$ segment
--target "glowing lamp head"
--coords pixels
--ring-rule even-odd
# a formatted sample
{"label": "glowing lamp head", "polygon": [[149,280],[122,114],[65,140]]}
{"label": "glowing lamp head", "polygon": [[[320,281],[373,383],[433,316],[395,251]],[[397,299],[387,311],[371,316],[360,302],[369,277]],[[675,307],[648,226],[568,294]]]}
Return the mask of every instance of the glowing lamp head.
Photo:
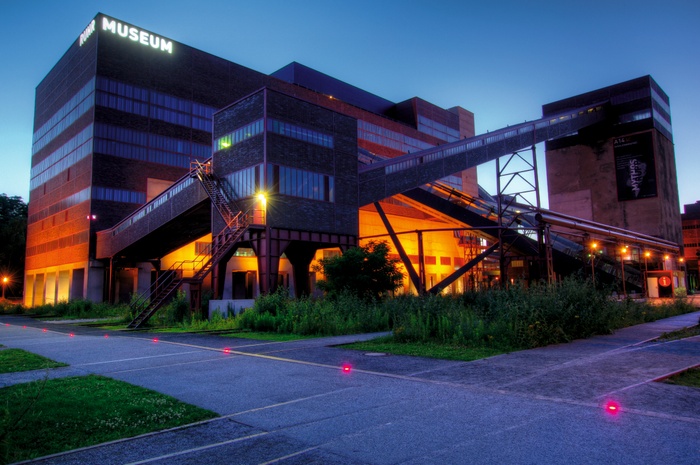
{"label": "glowing lamp head", "polygon": [[5,285],[8,281],[8,276],[7,278],[6,276],[2,278],[3,285],[4,283]]}
{"label": "glowing lamp head", "polygon": [[351,373],[352,369],[352,366],[348,363],[346,363],[342,365],[341,369],[343,373],[347,374]]}
{"label": "glowing lamp head", "polygon": [[266,205],[266,197],[264,193],[258,193],[257,198],[261,205]]}
{"label": "glowing lamp head", "polygon": [[69,337],[73,338],[74,337],[74,333],[70,333],[69,336]]}
{"label": "glowing lamp head", "polygon": [[157,337],[155,339],[154,337],[152,341],[155,343],[157,343],[159,340]]}
{"label": "glowing lamp head", "polygon": [[229,349],[231,348],[224,348],[223,351],[225,354],[229,354],[231,350]]}

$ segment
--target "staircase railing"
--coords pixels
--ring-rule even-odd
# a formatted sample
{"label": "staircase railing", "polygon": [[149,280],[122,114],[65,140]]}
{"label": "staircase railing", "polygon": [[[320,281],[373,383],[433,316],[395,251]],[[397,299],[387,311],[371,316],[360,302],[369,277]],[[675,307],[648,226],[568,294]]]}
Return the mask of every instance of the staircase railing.
{"label": "staircase railing", "polygon": [[232,248],[240,239],[250,225],[249,214],[240,210],[225,189],[223,183],[212,174],[209,163],[194,162],[191,167],[191,176],[199,179],[215,207],[226,223],[226,227],[219,233],[213,236],[210,246],[198,254],[194,259],[176,262],[167,270],[160,275],[149,289],[137,297],[130,305],[132,312],[137,315],[127,327],[133,329],[138,328],[147,322],[165,303],[169,301],[182,284],[186,282],[195,283],[201,283],[211,270]]}

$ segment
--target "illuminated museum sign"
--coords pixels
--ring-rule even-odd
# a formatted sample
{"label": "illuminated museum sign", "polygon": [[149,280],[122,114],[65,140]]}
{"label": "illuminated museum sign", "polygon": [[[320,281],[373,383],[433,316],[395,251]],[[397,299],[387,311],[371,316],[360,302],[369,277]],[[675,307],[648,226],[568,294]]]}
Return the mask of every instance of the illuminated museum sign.
{"label": "illuminated museum sign", "polygon": [[96,23],[94,19],[93,19],[86,29],[80,34],[79,43],[81,47],[85,42],[92,34],[95,30]]}
{"label": "illuminated museum sign", "polygon": [[[172,54],[173,50],[173,46],[172,42],[152,33],[122,23],[116,20],[105,17],[102,17],[102,22],[101,27],[103,31],[107,31],[121,37],[166,53]],[[96,29],[96,24],[94,19],[83,32],[80,36],[79,42],[81,46],[83,45]]]}

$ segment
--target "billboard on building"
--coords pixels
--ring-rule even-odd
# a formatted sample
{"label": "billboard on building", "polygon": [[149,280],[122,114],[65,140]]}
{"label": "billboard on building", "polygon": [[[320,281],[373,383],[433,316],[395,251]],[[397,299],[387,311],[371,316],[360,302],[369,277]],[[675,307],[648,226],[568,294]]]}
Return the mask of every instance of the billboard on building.
{"label": "billboard on building", "polygon": [[629,136],[619,137],[614,140],[614,151],[618,198],[618,200],[623,201],[653,197],[657,197],[657,184],[655,168],[652,136],[651,132],[647,132]]}

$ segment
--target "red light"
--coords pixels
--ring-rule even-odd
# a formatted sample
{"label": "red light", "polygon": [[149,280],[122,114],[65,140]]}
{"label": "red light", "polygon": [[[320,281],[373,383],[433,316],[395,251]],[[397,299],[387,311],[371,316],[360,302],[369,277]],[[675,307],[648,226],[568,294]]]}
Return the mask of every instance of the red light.
{"label": "red light", "polygon": [[5,323],[5,326],[10,326],[10,324],[9,323]]}
{"label": "red light", "polygon": [[342,365],[342,369],[341,367],[343,373],[350,373],[352,369],[352,367],[350,364],[346,363]]}
{"label": "red light", "polygon": [[26,325],[25,326],[24,324],[23,329],[26,329]]}
{"label": "red light", "polygon": [[47,332],[47,329],[45,328],[41,331],[43,332]]}
{"label": "red light", "polygon": [[617,402],[613,401],[608,401],[605,405],[605,411],[611,415],[617,415],[621,410],[620,406]]}
{"label": "red light", "polygon": [[74,333],[70,333],[69,336],[69,337],[73,338],[71,337],[74,337]]}
{"label": "red light", "polygon": [[230,348],[224,348],[223,351],[225,354],[229,354],[230,352]]}
{"label": "red light", "polygon": [[158,342],[158,338],[153,338],[153,342],[156,343]]}
{"label": "red light", "polygon": [[104,338],[108,338],[109,336],[110,335],[106,334],[105,333]]}

